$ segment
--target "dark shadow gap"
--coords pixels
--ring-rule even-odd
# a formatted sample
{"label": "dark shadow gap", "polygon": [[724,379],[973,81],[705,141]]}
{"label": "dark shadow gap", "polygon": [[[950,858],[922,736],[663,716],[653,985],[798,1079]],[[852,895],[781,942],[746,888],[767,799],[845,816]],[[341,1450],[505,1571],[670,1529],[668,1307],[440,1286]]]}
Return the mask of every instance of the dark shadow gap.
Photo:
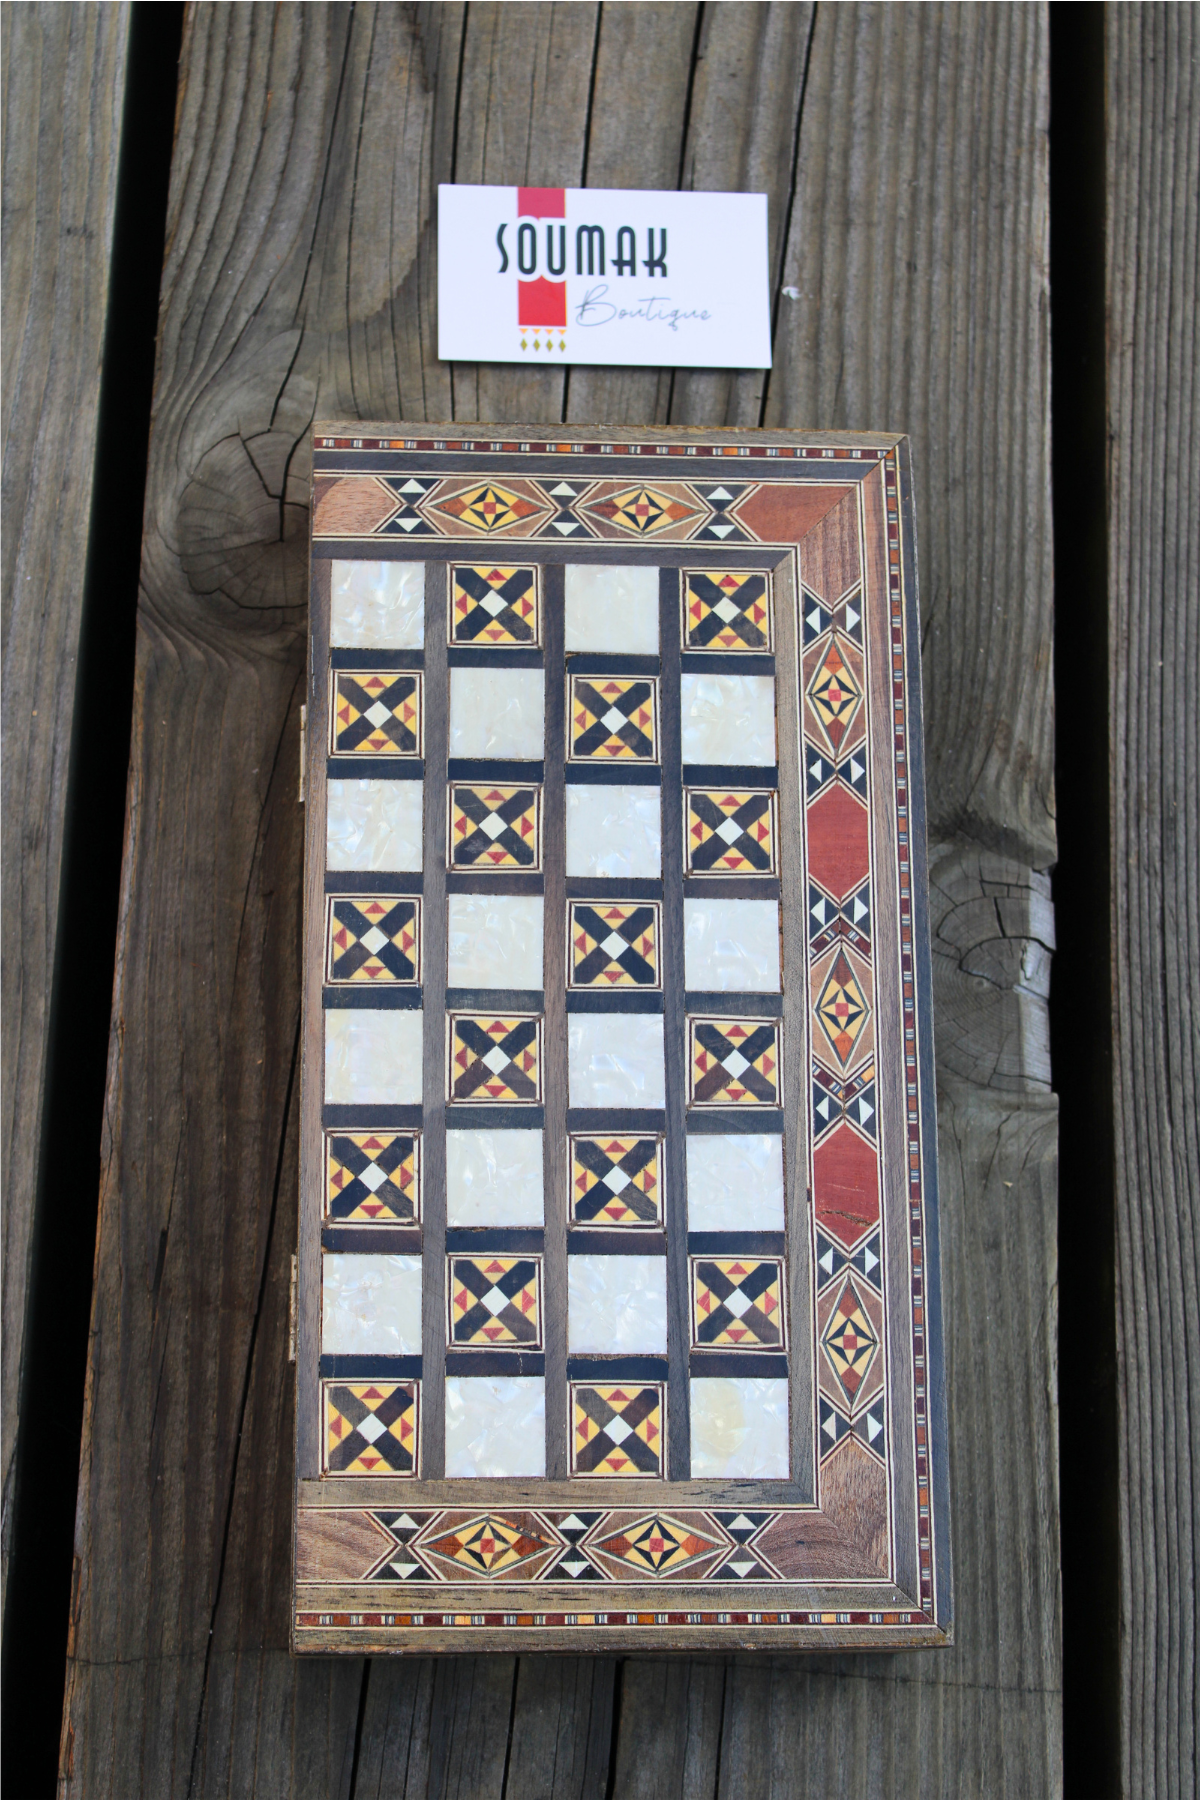
{"label": "dark shadow gap", "polygon": [[[11,1570],[3,1632],[3,1774],[10,1793],[50,1799],[56,1787],[73,1557],[76,1484],[81,1432],[130,739],[144,489],[184,6],[140,1],[131,12],[75,698],[34,1226],[27,1335],[16,1448]],[[52,1468],[40,1455],[53,1442]]]}
{"label": "dark shadow gap", "polygon": [[1052,885],[1061,935],[1053,969],[1050,1008],[1052,1060],[1060,1105],[1059,1358],[1064,1687],[1064,1791],[1069,1800],[1106,1800],[1120,1792],[1118,1479],[1115,1299],[1115,1176],[1112,1062],[1106,470],[1105,133],[1104,6],[1055,2],[1050,10],[1050,237],[1055,596],[1056,781],[1059,858]]}

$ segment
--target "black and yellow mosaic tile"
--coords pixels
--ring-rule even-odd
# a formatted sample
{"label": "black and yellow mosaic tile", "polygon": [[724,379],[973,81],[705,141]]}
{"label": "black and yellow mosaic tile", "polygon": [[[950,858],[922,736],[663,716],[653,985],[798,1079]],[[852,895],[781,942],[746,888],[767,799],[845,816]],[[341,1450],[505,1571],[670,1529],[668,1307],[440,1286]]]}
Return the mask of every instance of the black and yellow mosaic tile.
{"label": "black and yellow mosaic tile", "polygon": [[413,1477],[417,1472],[419,1382],[328,1382],[322,1383],[324,1472],[328,1474],[398,1477]]}
{"label": "black and yellow mosaic tile", "polygon": [[449,1100],[482,1104],[541,1103],[541,1015],[450,1014],[449,1027]]}
{"label": "black and yellow mosaic tile", "polygon": [[689,1018],[689,1104],[696,1106],[779,1107],[782,1103],[782,1075],[780,1051],[781,1026],[779,1020],[741,1020],[722,1017],[714,1019]]}
{"label": "black and yellow mosaic tile", "polygon": [[784,1346],[783,1265],[779,1259],[746,1257],[704,1257],[691,1260],[692,1347],[699,1349],[743,1350],[780,1349]]}
{"label": "black and yellow mosaic tile", "polygon": [[847,1278],[821,1333],[821,1347],[846,1400],[853,1409],[879,1351],[879,1339],[863,1300],[857,1292],[853,1281]]}
{"label": "black and yellow mosaic tile", "polygon": [[508,1348],[538,1348],[541,1343],[541,1257],[481,1256],[451,1256],[448,1261],[449,1343],[455,1347]]}
{"label": "black and yellow mosaic tile", "polygon": [[454,1514],[434,1514],[434,1525],[427,1524],[418,1542],[420,1555],[443,1581],[534,1579],[561,1550],[562,1539],[532,1512],[491,1513],[460,1515],[449,1530],[437,1528],[441,1521]]}
{"label": "black and yellow mosaic tile", "polygon": [[421,677],[415,673],[384,671],[334,671],[331,713],[331,753],[340,755],[418,758],[421,754]]}
{"label": "black and yellow mosaic tile", "polygon": [[450,797],[450,868],[465,868],[537,871],[541,865],[541,785],[512,786],[485,784],[452,786]]}
{"label": "black and yellow mosaic tile", "polygon": [[575,675],[570,678],[570,761],[658,761],[657,681],[651,678]]}
{"label": "black and yellow mosaic tile", "polygon": [[420,1139],[417,1133],[332,1131],[325,1134],[326,1166],[325,1217],[338,1224],[391,1225],[413,1226],[420,1221]]}
{"label": "black and yellow mosaic tile", "polygon": [[770,576],[766,571],[705,570],[684,572],[685,645],[692,650],[770,653],[772,646]]}
{"label": "black and yellow mosaic tile", "polygon": [[686,1573],[699,1580],[728,1549],[728,1538],[708,1515],[697,1511],[678,1514],[654,1513],[631,1519],[614,1530],[590,1539],[587,1546],[593,1557],[609,1576],[618,1580],[632,1572],[654,1578],[669,1578]]}
{"label": "black and yellow mosaic tile", "polygon": [[837,638],[836,633],[817,660],[806,693],[810,714],[834,760],[838,759],[863,706],[863,689],[852,665],[857,660],[861,662],[861,654]]}
{"label": "black and yellow mosaic tile", "polygon": [[662,1458],[664,1401],[662,1385],[632,1382],[600,1385],[571,1384],[572,1443],[571,1474],[576,1477],[625,1477],[662,1478]]}
{"label": "black and yellow mosaic tile", "polygon": [[330,984],[416,984],[420,975],[420,901],[408,897],[355,895],[330,897],[327,904],[326,964],[325,979]]}
{"label": "black and yellow mosaic tile", "polygon": [[451,570],[451,643],[489,647],[535,647],[540,641],[540,615],[537,568],[521,566],[455,565]]}
{"label": "black and yellow mosaic tile", "polygon": [[856,970],[854,958],[844,949],[839,949],[822,980],[816,975],[814,1010],[824,1044],[843,1069],[847,1068],[869,1036],[872,1043],[871,1010],[866,995],[869,979],[869,970],[862,966]]}
{"label": "black and yellow mosaic tile", "polygon": [[658,953],[659,905],[651,903],[607,902],[573,902],[569,908],[569,987],[604,989],[626,987],[655,989],[661,985]]}
{"label": "black and yellow mosaic tile", "polygon": [[776,875],[776,794],[774,790],[718,789],[685,789],[685,852],[688,875]]}
{"label": "black and yellow mosaic tile", "polygon": [[662,1226],[662,1205],[661,1140],[654,1136],[606,1135],[598,1136],[574,1136],[571,1140],[571,1200],[573,1221],[578,1225],[603,1227],[622,1226]]}

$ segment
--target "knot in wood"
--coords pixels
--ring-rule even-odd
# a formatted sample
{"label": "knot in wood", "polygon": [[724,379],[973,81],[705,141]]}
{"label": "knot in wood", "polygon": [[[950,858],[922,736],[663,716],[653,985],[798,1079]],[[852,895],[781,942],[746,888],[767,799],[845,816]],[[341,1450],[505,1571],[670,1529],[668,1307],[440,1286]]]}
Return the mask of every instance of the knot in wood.
{"label": "knot in wood", "polygon": [[966,846],[931,846],[930,897],[937,1060],[940,1068],[997,1091],[1050,1090],[1048,999],[1054,924],[1049,878],[1012,859]]}

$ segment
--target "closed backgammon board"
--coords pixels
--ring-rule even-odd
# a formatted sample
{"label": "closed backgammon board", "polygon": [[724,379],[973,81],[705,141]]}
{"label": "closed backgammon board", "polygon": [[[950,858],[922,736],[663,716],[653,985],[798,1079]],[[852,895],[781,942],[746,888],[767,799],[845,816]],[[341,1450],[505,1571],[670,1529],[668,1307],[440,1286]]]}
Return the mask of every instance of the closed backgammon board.
{"label": "closed backgammon board", "polygon": [[328,424],[315,427],[307,716],[302,1143],[294,1339],[297,1371],[294,1645],[312,1652],[702,1647],[895,1648],[946,1643],[952,1635],[915,555],[907,440],[892,435],[575,428],[568,442],[539,427]]}

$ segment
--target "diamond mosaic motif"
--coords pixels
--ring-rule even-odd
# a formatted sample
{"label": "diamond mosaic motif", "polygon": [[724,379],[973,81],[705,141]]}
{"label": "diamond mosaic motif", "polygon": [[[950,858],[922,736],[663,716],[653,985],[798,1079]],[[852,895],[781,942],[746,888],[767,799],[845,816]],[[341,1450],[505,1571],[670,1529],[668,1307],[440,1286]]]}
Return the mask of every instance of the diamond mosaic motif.
{"label": "diamond mosaic motif", "polygon": [[877,1291],[881,1289],[881,1233],[876,1229],[868,1234],[853,1251],[847,1251],[819,1229],[816,1234],[816,1264],[818,1289],[822,1289],[848,1269],[856,1273]]}
{"label": "diamond mosaic motif", "polygon": [[535,646],[539,641],[539,614],[536,570],[532,567],[497,566],[455,566],[451,573],[452,643],[486,646]]}
{"label": "diamond mosaic motif", "polygon": [[836,956],[816,1003],[816,1014],[827,1043],[843,1068],[848,1063],[870,1017],[870,1010],[861,985],[846,954],[843,950]]}
{"label": "diamond mosaic motif", "polygon": [[579,1384],[572,1386],[572,1475],[592,1477],[659,1477],[662,1473],[662,1438],[663,1390],[661,1385],[630,1383],[598,1386]]}
{"label": "diamond mosaic motif", "polygon": [[657,682],[650,679],[574,676],[571,680],[571,759],[624,760],[657,761]]}
{"label": "diamond mosaic motif", "polygon": [[534,1257],[482,1256],[449,1258],[448,1285],[450,1300],[450,1343],[455,1346],[506,1347],[536,1348],[541,1343],[541,1311],[540,1302],[541,1258]]}
{"label": "diamond mosaic motif", "polygon": [[337,1223],[414,1225],[419,1220],[419,1137],[391,1132],[331,1132],[326,1134],[326,1216]]}
{"label": "diamond mosaic motif", "polygon": [[598,1539],[594,1546],[595,1551],[648,1575],[659,1577],[673,1575],[726,1548],[721,1540],[702,1531],[697,1526],[664,1513],[656,1513],[637,1520],[623,1529]]}
{"label": "diamond mosaic motif", "polygon": [[517,488],[483,482],[435,502],[435,510],[453,519],[473,535],[496,535],[531,521],[547,510]]}
{"label": "diamond mosaic motif", "polygon": [[687,789],[686,794],[686,850],[688,874],[754,874],[771,875],[775,873],[775,820],[776,798],[774,790]]}
{"label": "diamond mosaic motif", "polygon": [[416,1471],[418,1383],[329,1383],[324,1384],[324,1423],[325,1471],[331,1474],[390,1476],[413,1476]]}
{"label": "diamond mosaic motif", "polygon": [[491,1015],[451,1014],[451,1066],[450,1099],[485,1104],[539,1103],[541,1096],[540,1016],[495,1017]]}
{"label": "diamond mosaic motif", "polygon": [[692,1262],[693,1347],[749,1350],[783,1346],[782,1264],[778,1259],[736,1258],[696,1258]]}
{"label": "diamond mosaic motif", "polygon": [[334,671],[332,751],[334,755],[420,756],[420,731],[421,683],[419,675],[376,671],[360,672]]}
{"label": "diamond mosaic motif", "polygon": [[419,978],[419,901],[391,897],[344,896],[331,898],[328,906],[326,980],[332,983],[414,984]]}
{"label": "diamond mosaic motif", "polygon": [[689,1084],[691,1104],[699,1106],[780,1106],[779,1022],[775,1021],[734,1020],[723,1018],[719,1020],[690,1020]]}
{"label": "diamond mosaic motif", "polygon": [[574,903],[570,907],[570,986],[605,989],[626,986],[654,988],[659,985],[657,943],[659,906],[651,904],[606,903]]}
{"label": "diamond mosaic motif", "polygon": [[813,1063],[812,1107],[814,1136],[819,1137],[844,1118],[874,1142],[877,1131],[874,1063],[868,1064],[843,1081],[819,1064]]}
{"label": "diamond mosaic motif", "polygon": [[852,1406],[878,1351],[878,1338],[852,1281],[848,1277],[821,1336],[822,1348],[843,1392]]}
{"label": "diamond mosaic motif", "polygon": [[807,690],[808,702],[835,758],[862,705],[862,691],[835,636],[819,659]]}
{"label": "diamond mosaic motif", "polygon": [[618,1136],[574,1137],[571,1142],[572,1215],[578,1224],[605,1226],[658,1226],[661,1222],[661,1144],[656,1137]]}
{"label": "diamond mosaic motif", "polygon": [[419,1547],[425,1554],[449,1564],[458,1576],[465,1572],[478,1578],[491,1579],[513,1575],[535,1559],[562,1547],[531,1514],[513,1516],[487,1512],[468,1519],[451,1530],[432,1537]]}
{"label": "diamond mosaic motif", "polygon": [[423,1513],[413,1514],[388,1510],[373,1512],[370,1517],[389,1534],[393,1545],[376,1566],[370,1577],[372,1581],[387,1581],[429,1580],[429,1573],[418,1560],[410,1547],[412,1540],[420,1531],[428,1516]]}
{"label": "diamond mosaic motif", "polygon": [[634,486],[611,494],[586,504],[584,512],[619,530],[641,538],[658,535],[690,519],[700,520],[701,514],[697,505],[683,498],[681,491],[669,492],[656,487]]}
{"label": "diamond mosaic motif", "polygon": [[450,860],[452,868],[509,869],[535,870],[540,867],[541,851],[540,813],[541,786],[523,787],[483,784],[470,786],[454,786],[451,790],[451,833]]}
{"label": "diamond mosaic motif", "polygon": [[769,652],[772,646],[768,575],[758,571],[689,571],[685,576],[686,645],[690,649]]}
{"label": "diamond mosaic motif", "polygon": [[755,1541],[757,1535],[771,1519],[770,1513],[755,1511],[740,1511],[736,1513],[719,1512],[714,1515],[717,1521],[734,1541],[735,1549],[726,1562],[712,1572],[710,1579],[721,1581],[779,1580],[779,1573],[767,1559]]}
{"label": "diamond mosaic motif", "polygon": [[386,483],[398,504],[397,508],[380,528],[385,534],[405,537],[432,536],[432,528],[417,510],[418,503],[438,484],[433,479],[408,476],[403,478],[387,478]]}
{"label": "diamond mosaic motif", "polygon": [[817,884],[809,882],[809,940],[813,954],[818,956],[839,937],[843,937],[858,951],[869,955],[871,942],[870,883],[866,883],[839,902],[827,895]]}

